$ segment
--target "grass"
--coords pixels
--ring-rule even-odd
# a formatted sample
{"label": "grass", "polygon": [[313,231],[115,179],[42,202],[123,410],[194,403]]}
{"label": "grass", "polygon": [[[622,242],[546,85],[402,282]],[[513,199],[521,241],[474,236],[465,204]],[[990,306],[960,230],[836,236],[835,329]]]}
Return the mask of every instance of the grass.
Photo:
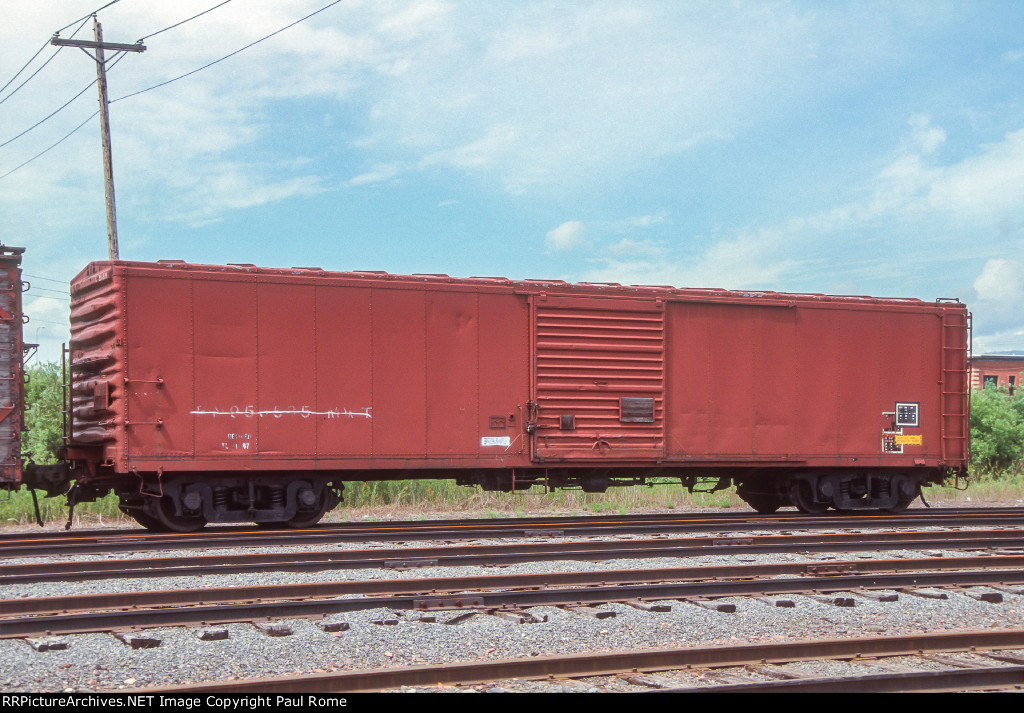
{"label": "grass", "polygon": [[1005,472],[986,472],[973,477],[966,488],[958,489],[948,485],[932,488],[924,494],[931,504],[935,500],[949,506],[970,503],[989,503],[1018,504],[1024,502],[1024,478],[1019,467]]}
{"label": "grass", "polygon": [[[420,481],[385,481],[346,484],[345,504],[328,514],[326,521],[444,518],[448,516],[498,518],[526,517],[532,514],[620,514],[657,510],[746,510],[747,506],[732,488],[712,493],[703,492],[689,493],[678,484],[613,488],[603,494],[591,494],[576,490],[562,490],[546,493],[540,488],[514,493],[485,492],[479,489],[455,485],[453,481],[424,480]],[[1005,472],[982,474],[963,491],[950,486],[926,488],[925,497],[931,505],[959,506],[985,503],[1014,504],[1024,502],[1024,479],[1021,468]],[[133,525],[134,521],[124,517],[118,509],[116,496],[110,495],[94,503],[76,505],[74,526]],[[35,517],[31,495],[25,490],[9,493],[0,492],[0,525],[15,526],[34,525]],[[46,524],[63,526],[69,516],[64,497],[44,498],[38,493],[41,514]]]}
{"label": "grass", "polygon": [[[22,525],[33,525],[37,522],[31,493],[25,490],[11,492],[0,491],[0,526]],[[76,506],[74,527],[86,524],[101,525],[108,525],[126,522],[126,518],[118,508],[118,500],[116,496],[110,495],[94,503],[83,503]],[[44,497],[42,491],[37,491],[40,514],[45,524],[58,523],[62,525],[68,521],[68,510],[66,498],[62,496],[51,498]]]}

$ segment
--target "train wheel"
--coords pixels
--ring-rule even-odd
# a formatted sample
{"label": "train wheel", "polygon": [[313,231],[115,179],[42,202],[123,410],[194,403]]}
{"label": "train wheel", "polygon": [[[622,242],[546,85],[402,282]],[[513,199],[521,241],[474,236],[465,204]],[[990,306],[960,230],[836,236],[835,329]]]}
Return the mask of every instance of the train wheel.
{"label": "train wheel", "polygon": [[301,513],[297,515],[290,520],[282,524],[286,527],[294,529],[302,529],[314,526],[323,518],[329,508],[325,506],[317,511],[309,513]]}
{"label": "train wheel", "polygon": [[898,489],[897,503],[892,507],[884,509],[892,513],[899,513],[905,511],[913,501],[921,495],[921,488],[919,483],[909,481],[898,478],[894,478],[891,486]]}
{"label": "train wheel", "polygon": [[775,495],[755,495],[747,494],[741,496],[747,504],[757,512],[763,514],[771,514],[776,512],[784,503]]}
{"label": "train wheel", "polygon": [[174,501],[169,497],[165,496],[155,500],[152,509],[156,519],[165,531],[183,533],[195,532],[206,526],[207,520],[201,516],[190,517],[178,515],[174,512],[175,508]]}
{"label": "train wheel", "polygon": [[161,522],[156,518],[149,515],[140,508],[130,508],[120,507],[121,512],[130,517],[147,530],[160,532],[165,530]]}
{"label": "train wheel", "polygon": [[337,505],[339,501],[332,491],[326,487],[320,490],[319,505],[316,509],[308,512],[300,512],[288,521],[279,524],[289,528],[300,529],[310,527],[318,523],[328,511]]}
{"label": "train wheel", "polygon": [[793,503],[799,511],[808,514],[820,514],[825,512],[828,508],[829,504],[816,501],[814,495],[812,484],[806,481],[800,480],[793,483],[791,487],[791,495]]}

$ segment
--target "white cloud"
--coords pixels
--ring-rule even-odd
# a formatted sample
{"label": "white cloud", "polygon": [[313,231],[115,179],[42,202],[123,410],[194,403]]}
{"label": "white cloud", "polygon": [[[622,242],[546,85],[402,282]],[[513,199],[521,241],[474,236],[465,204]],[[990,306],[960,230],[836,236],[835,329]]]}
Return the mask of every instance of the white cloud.
{"label": "white cloud", "polygon": [[[785,103],[787,95],[806,91],[806,82],[830,82],[807,47],[833,47],[841,56],[857,44],[812,13],[789,6],[751,6],[743,12],[714,3],[638,3],[608,0],[550,6],[514,2],[466,3],[437,0],[353,0],[337,6],[211,68],[160,89],[113,105],[115,176],[134,192],[155,191],[162,200],[199,200],[198,213],[237,209],[297,194],[296,186],[317,183],[317,165],[285,167],[282,158],[294,149],[279,146],[281,137],[305,131],[291,124],[299,107],[340,119],[313,127],[324,155],[346,151],[345,176],[332,184],[358,186],[436,167],[466,173],[516,194],[539,190],[599,189],[654,161],[741,134],[759,111]],[[321,6],[316,0],[250,0],[243,9],[230,4],[168,33],[149,38],[145,54],[128,56],[111,71],[111,95],[115,98],[190,71],[277,30]],[[0,66],[18,66],[54,28],[93,8],[75,0],[43,4],[15,1],[16,33],[0,31]],[[151,0],[143,4],[119,3],[103,11],[105,35],[110,41],[129,41],[207,9],[204,0]],[[40,76],[45,83],[15,115],[40,116],[52,109],[52,97],[65,96],[91,80],[88,61],[66,51]],[[84,159],[63,161],[39,181],[64,185],[96,180],[94,127],[61,147]],[[262,172],[247,200],[227,201],[216,192],[240,164]],[[94,99],[90,93],[41,136],[56,138],[79,121]],[[925,126],[921,141],[935,146],[939,135]],[[35,143],[10,161],[26,159],[39,146]]]}
{"label": "white cloud", "polygon": [[652,240],[637,240],[630,238],[625,238],[610,246],[606,250],[612,255],[618,257],[641,255],[654,256],[659,256],[663,255],[665,251],[663,246]]}
{"label": "white cloud", "polygon": [[[980,353],[979,349],[992,349],[984,346],[987,339],[993,339],[1001,333],[1003,341],[1011,334],[1024,329],[1024,315],[1021,310],[1024,300],[1024,265],[1018,260],[1010,258],[995,258],[987,260],[981,272],[974,282],[975,297],[969,302],[975,315],[975,331],[981,339],[982,346],[976,348],[976,352]],[[1016,348],[1024,347],[1024,342],[1018,342]]]}
{"label": "white cloud", "polygon": [[377,23],[377,27],[380,32],[393,36],[397,39],[405,41],[412,40],[436,29],[441,20],[453,11],[453,6],[449,3],[438,2],[434,0],[421,0],[409,4],[404,7],[391,3],[392,7],[399,7],[398,11],[383,15]]}
{"label": "white cloud", "polygon": [[519,132],[515,126],[510,124],[496,124],[487,128],[482,136],[455,148],[431,153],[423,159],[423,165],[445,164],[454,167],[466,169],[478,169],[491,167],[500,159],[515,151],[515,146],[520,137]]}
{"label": "white cloud", "polygon": [[1019,210],[1024,208],[1024,129],[1005,134],[1003,141],[985,146],[980,154],[965,159],[959,163],[939,170],[930,183],[930,190],[927,198],[930,208],[956,213],[961,217],[973,219],[986,215],[997,215],[1009,210]]}
{"label": "white cloud", "polygon": [[[315,164],[295,160],[295,153],[276,153],[272,133],[277,122],[266,102],[279,97],[343,94],[353,83],[329,63],[346,54],[337,47],[349,48],[349,54],[370,51],[356,43],[338,42],[337,32],[321,23],[303,23],[255,48],[186,79],[121,102],[115,99],[194,69],[282,27],[316,8],[314,0],[282,0],[272,3],[254,2],[240,14],[229,5],[172,31],[146,40],[147,52],[127,55],[109,70],[114,171],[120,218],[137,209],[151,219],[209,221],[224,213],[322,191]],[[61,159],[36,161],[4,181],[0,196],[0,208],[20,218],[22,208],[35,220],[56,229],[68,214],[83,222],[84,206],[98,204],[102,216],[102,178],[96,119],[51,153]],[[1,108],[0,122],[9,127],[43,116],[95,78],[92,64],[80,51],[65,50],[21,92]],[[101,13],[106,41],[127,42],[209,8],[202,0],[152,1],[143,4],[119,3]],[[0,31],[0,66],[20,66],[36,50],[24,38],[36,44],[70,19],[95,9],[75,0],[36,5],[17,24],[17,39]],[[3,153],[3,168],[12,168],[83,121],[96,105],[95,89],[90,89],[76,102]],[[300,56],[309,57],[300,71],[291,71]],[[77,37],[91,39],[91,20]]]}
{"label": "white cloud", "polygon": [[635,243],[625,240],[610,247],[606,256],[595,260],[601,265],[589,271],[584,278],[589,281],[614,281],[631,284],[656,284],[683,287],[713,287],[729,289],[770,289],[803,265],[807,261],[791,257],[787,244],[790,237],[780,232],[760,231],[710,242],[696,254],[681,257],[677,254],[669,256],[664,248],[650,243]]}
{"label": "white cloud", "polygon": [[182,221],[194,226],[216,222],[223,212],[241,210],[283,201],[295,197],[309,197],[327,190],[322,178],[312,175],[287,176],[278,164],[250,164],[223,159],[208,163],[199,162],[176,176],[167,178],[167,183],[173,186],[180,201],[147,200],[148,193],[129,193],[119,199],[119,206],[130,205],[136,210],[148,210],[153,216],[170,221]]}
{"label": "white cloud", "polygon": [[788,9],[759,8],[742,14],[719,9],[717,4],[665,4],[604,1],[547,7],[516,3],[460,4],[412,41],[389,43],[384,52],[404,65],[401,74],[373,77],[370,144],[400,153],[408,166],[439,164],[475,174],[516,194],[542,187],[562,190],[616,178],[654,159],[687,151],[708,142],[724,140],[748,122],[750,112],[776,101],[792,88],[778,82],[791,71],[802,71],[807,61],[798,39],[808,31],[808,22]]}
{"label": "white cloud", "polygon": [[955,163],[943,166],[934,161],[932,155],[946,139],[945,131],[915,117],[911,122],[914,150],[909,150],[894,159],[876,176],[872,198],[868,201],[848,206],[850,216],[864,220],[876,218],[885,214],[921,219],[922,214],[943,213],[948,219],[960,222],[982,219],[999,219],[1008,212],[1024,209],[1024,129],[1006,133],[1002,141],[986,144],[975,154],[967,156]]}
{"label": "white cloud", "polygon": [[565,251],[570,250],[580,245],[583,240],[584,224],[579,221],[567,221],[547,233],[546,245],[549,250],[558,251]]}
{"label": "white cloud", "polygon": [[[62,301],[54,298],[44,296],[32,299],[24,305],[23,311],[31,317],[40,321],[53,322],[60,324],[67,322],[68,312],[66,301]],[[49,328],[59,328],[52,325]]]}
{"label": "white cloud", "polygon": [[27,300],[23,306],[23,312],[30,320],[23,330],[23,338],[25,342],[40,345],[34,361],[56,361],[60,359],[61,345],[67,343],[70,337],[69,322],[69,309],[67,301],[45,296]]}
{"label": "white cloud", "polygon": [[1007,329],[1002,329],[981,335],[977,334],[977,327],[971,342],[971,351],[977,354],[989,354],[1004,351],[1014,351],[1018,353],[1024,352],[1024,327],[1011,327]]}
{"label": "white cloud", "polygon": [[1019,308],[1024,302],[1024,265],[1018,260],[1001,258],[988,260],[981,273],[975,281],[974,286],[977,295],[980,300],[996,302]]}
{"label": "white cloud", "polygon": [[1024,343],[1024,327],[1014,327],[984,335],[974,335],[972,341],[972,351],[974,355],[992,354],[999,352],[1014,351],[1021,354]]}
{"label": "white cloud", "polygon": [[[806,216],[795,216],[775,226],[748,227],[729,234],[696,239],[701,249],[681,253],[677,250],[650,257],[641,256],[636,245],[626,241],[607,247],[585,279],[597,281],[622,281],[734,288],[818,290],[841,283],[845,292],[865,282],[903,281],[937,260],[953,264],[963,257],[978,257],[969,239],[1020,232],[1020,215],[1024,208],[1024,130],[1006,133],[1004,140],[979,147],[974,154],[944,166],[937,161],[938,150],[947,140],[947,132],[922,114],[911,117],[903,152],[891,159],[864,189],[862,198]],[[1024,267],[1014,259],[990,259],[974,285],[985,316],[979,323],[986,330],[1020,320],[1019,308],[1024,302]],[[931,232],[927,245],[900,245],[895,233],[906,229]],[[881,224],[889,239],[867,240]],[[854,257],[848,244],[860,247]],[[1013,249],[1008,241],[1004,249]]]}
{"label": "white cloud", "polygon": [[400,164],[394,163],[378,165],[369,171],[358,175],[350,179],[346,184],[350,186],[359,186],[382,182],[391,180],[401,173],[403,169]]}
{"label": "white cloud", "polygon": [[[993,233],[1012,231],[1024,206],[1024,129],[1007,133],[1002,141],[981,146],[975,153],[947,165],[938,164],[931,155],[946,138],[945,131],[918,121],[911,121],[913,141],[918,150],[909,150],[896,157],[880,171],[868,187],[869,195],[863,199],[845,204],[806,218],[790,221],[787,230],[817,230],[824,238],[827,234],[866,229],[881,220],[890,221],[890,225],[916,225],[926,230],[939,229],[951,238],[968,228],[976,239],[983,230]],[[943,244],[944,234],[932,235],[931,250]]]}
{"label": "white cloud", "polygon": [[942,128],[933,126],[931,123],[930,118],[924,115],[915,115],[909,122],[913,130],[913,137],[915,142],[919,147],[922,153],[927,154],[931,154],[946,141],[946,133]]}
{"label": "white cloud", "polygon": [[[569,221],[546,234],[547,250],[567,253],[585,243],[598,249],[605,236],[604,262],[593,263],[594,279],[763,288],[812,282],[822,276],[898,275],[907,263],[937,259],[953,241],[964,246],[964,230],[994,230],[993,224],[1019,225],[1024,201],[1024,129],[971,152],[933,103],[892,120],[878,107],[871,120],[896,124],[904,139],[876,176],[853,189],[839,180],[834,204],[797,215],[780,200],[770,221],[751,216],[749,228],[715,232],[713,218],[688,229],[686,211],[717,211],[711,181],[705,202],[701,160],[718,167],[738,158],[731,142],[792,138],[773,127],[806,119],[815,109],[848,110],[838,99],[850,85],[858,98],[872,96],[875,70],[893,68],[893,54],[907,50],[899,29],[918,29],[941,13],[921,5],[893,9],[879,24],[877,8],[837,9],[799,4],[654,3],[619,0],[550,4],[499,0],[483,3],[430,0],[349,0],[241,54],[174,84],[113,105],[114,156],[120,215],[198,223],[215,222],[232,212],[342,187],[354,188],[427,174],[438,183],[462,174],[485,186],[555,202],[573,190],[622,200],[624,220]],[[111,93],[115,98],[194,69],[320,8],[323,0],[250,0],[230,4],[171,32],[147,40],[147,53],[128,56],[111,71]],[[77,221],[102,233],[102,188],[95,123],[0,186],[5,232],[52,238]],[[0,35],[0,67],[19,68],[55,28],[95,8],[84,0],[13,1]],[[0,108],[0,120],[17,131],[93,80],[92,68],[81,52],[62,52],[25,93]],[[145,3],[119,3],[102,12],[106,39],[126,42],[208,8],[208,0],[150,0]],[[66,133],[94,110],[92,90],[26,143],[13,144],[2,157],[6,168],[15,165]],[[871,235],[911,225],[937,236],[927,250],[898,253]],[[653,167],[665,168],[655,204],[672,208],[643,214],[650,202],[635,203],[636,179],[652,180]],[[858,245],[864,254],[848,260],[847,241]],[[1004,52],[1004,62],[1018,62],[1020,52]]]}
{"label": "white cloud", "polygon": [[669,218],[667,211],[659,211],[658,213],[639,216],[630,219],[630,222],[637,227],[647,227],[664,224],[668,222]]}
{"label": "white cloud", "polygon": [[669,211],[664,210],[652,213],[628,217],[624,219],[603,223],[603,227],[613,232],[624,233],[630,233],[640,229],[650,228],[669,224],[671,220]]}

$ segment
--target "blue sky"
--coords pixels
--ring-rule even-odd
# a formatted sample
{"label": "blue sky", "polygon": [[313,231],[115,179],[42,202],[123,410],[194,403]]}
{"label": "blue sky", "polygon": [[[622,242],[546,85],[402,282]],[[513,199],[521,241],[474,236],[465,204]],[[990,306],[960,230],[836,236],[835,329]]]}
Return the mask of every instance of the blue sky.
{"label": "blue sky", "polygon": [[[974,353],[1024,349],[1024,6],[1019,0],[830,2],[627,1],[527,2],[432,0],[344,1],[232,58],[169,85],[112,103],[111,116],[121,258],[184,261],[437,273],[923,298],[960,297],[974,311]],[[66,282],[91,260],[106,258],[106,235],[98,118],[58,146],[0,180],[0,241],[27,247],[23,268],[34,288],[26,295],[27,339],[44,343],[39,358],[55,359],[66,330]],[[146,40],[147,52],[127,55],[109,70],[110,96],[114,101],[210,63],[328,4],[329,0],[234,0],[204,16]],[[49,47],[0,97],[0,144],[21,132],[74,96],[96,77],[92,63],[79,49],[64,49],[20,90],[10,93],[53,52]],[[101,0],[5,0],[0,39],[0,82],[6,83],[58,29],[104,5]],[[121,0],[99,13],[106,42],[132,42],[218,4],[219,0]],[[56,116],[0,150],[0,176],[52,145],[97,110],[92,88]],[[91,23],[75,37],[91,39]]]}

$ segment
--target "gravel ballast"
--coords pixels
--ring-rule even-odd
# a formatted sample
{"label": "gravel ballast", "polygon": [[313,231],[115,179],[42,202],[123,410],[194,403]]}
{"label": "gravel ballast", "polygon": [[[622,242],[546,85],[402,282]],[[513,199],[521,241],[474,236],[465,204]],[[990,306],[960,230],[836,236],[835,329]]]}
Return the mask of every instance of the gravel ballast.
{"label": "gravel ballast", "polygon": [[[645,612],[626,605],[610,604],[599,607],[616,615],[602,619],[553,607],[535,607],[528,611],[541,622],[524,624],[481,613],[434,612],[434,621],[424,621],[420,612],[375,609],[330,616],[327,621],[348,623],[336,631],[325,631],[319,620],[287,620],[267,629],[249,623],[205,626],[208,635],[201,638],[199,628],[148,629],[140,634],[160,642],[153,648],[136,648],[108,633],[61,636],[65,649],[38,650],[23,640],[0,640],[0,689],[7,691],[59,692],[112,690],[359,669],[655,648],[702,647],[791,640],[1000,628],[1024,628],[1024,597],[1004,592],[1002,604],[978,601],[962,593],[949,591],[945,601],[900,594],[897,602],[882,602],[852,594],[856,606],[840,607],[805,596],[785,596],[796,604],[793,608],[776,607],[746,596],[718,601],[736,605],[735,613],[723,613],[672,600],[669,612]],[[555,571],[585,571],[746,563],[812,561],[868,558],[920,558],[922,552],[896,551],[848,555],[752,555],[676,559],[543,562],[502,567],[455,567],[408,570],[365,570],[174,577],[0,586],[0,599],[69,595],[117,591],[196,588],[363,579],[444,577]],[[645,688],[616,678],[580,681],[502,682],[480,690],[621,691]]]}

